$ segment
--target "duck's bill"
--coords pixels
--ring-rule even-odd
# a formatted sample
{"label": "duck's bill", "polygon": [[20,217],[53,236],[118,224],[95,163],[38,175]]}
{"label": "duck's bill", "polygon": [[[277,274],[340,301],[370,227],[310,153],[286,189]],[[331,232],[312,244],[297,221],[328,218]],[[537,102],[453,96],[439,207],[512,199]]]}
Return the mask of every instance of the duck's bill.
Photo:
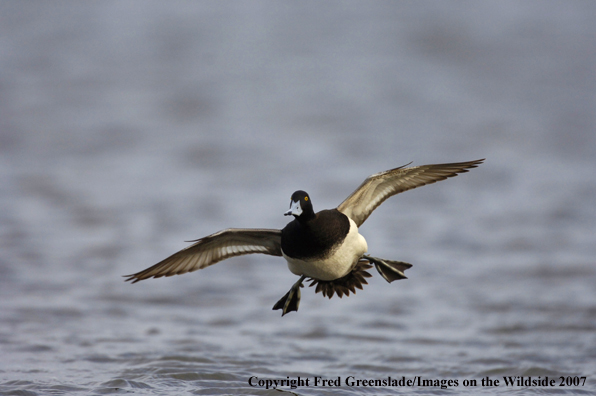
{"label": "duck's bill", "polygon": [[300,201],[292,201],[290,205],[290,209],[284,213],[285,216],[292,215],[296,216],[300,216],[302,213],[302,209],[300,203]]}

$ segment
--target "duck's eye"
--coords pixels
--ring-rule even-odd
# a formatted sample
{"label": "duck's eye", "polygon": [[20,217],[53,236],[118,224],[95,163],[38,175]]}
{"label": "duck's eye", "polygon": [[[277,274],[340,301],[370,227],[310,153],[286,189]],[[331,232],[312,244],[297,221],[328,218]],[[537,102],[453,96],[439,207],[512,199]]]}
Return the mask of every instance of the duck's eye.
{"label": "duck's eye", "polygon": [[308,197],[305,197],[304,200],[307,201],[308,201]]}

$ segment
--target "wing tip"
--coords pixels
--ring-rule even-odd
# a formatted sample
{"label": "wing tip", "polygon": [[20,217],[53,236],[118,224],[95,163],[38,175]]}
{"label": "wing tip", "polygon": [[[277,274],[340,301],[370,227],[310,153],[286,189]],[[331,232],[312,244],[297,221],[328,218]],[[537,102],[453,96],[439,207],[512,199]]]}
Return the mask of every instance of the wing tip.
{"label": "wing tip", "polygon": [[162,274],[147,275],[143,275],[143,271],[139,273],[130,275],[123,275],[123,277],[128,278],[123,281],[127,282],[131,281],[131,285],[141,281],[149,279],[155,279],[163,277],[171,277],[171,276],[184,274],[189,272],[193,272],[194,270],[192,271],[184,271],[172,273]]}
{"label": "wing tip", "polygon": [[466,167],[467,169],[476,168],[486,160],[486,158],[484,158],[480,159],[466,162],[463,164],[468,164]]}
{"label": "wing tip", "polygon": [[[446,175],[445,174],[446,178],[457,176],[458,174],[463,173],[469,172],[470,169],[476,168],[484,162],[486,158],[471,161],[455,163],[439,164],[435,165],[438,167],[439,166],[451,167],[456,168],[452,174]],[[439,180],[444,180],[443,178]]]}
{"label": "wing tip", "polygon": [[123,275],[121,276],[127,278],[123,280],[126,282],[131,282],[131,284],[133,284],[145,279],[147,278],[143,278],[138,274],[130,274],[128,275]]}

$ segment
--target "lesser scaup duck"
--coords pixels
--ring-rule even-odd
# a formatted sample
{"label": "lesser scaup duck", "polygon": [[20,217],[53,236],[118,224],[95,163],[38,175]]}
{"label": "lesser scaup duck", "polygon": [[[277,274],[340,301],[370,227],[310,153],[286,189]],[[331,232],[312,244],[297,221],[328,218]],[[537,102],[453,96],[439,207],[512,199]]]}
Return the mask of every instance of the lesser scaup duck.
{"label": "lesser scaup duck", "polygon": [[226,229],[197,240],[191,245],[147,269],[128,276],[126,280],[134,283],[145,279],[182,274],[204,268],[230,257],[255,253],[281,256],[287,261],[290,271],[301,277],[274,306],[274,310],[282,309],[282,316],[289,312],[298,310],[300,299],[300,289],[305,279],[309,278],[311,287],[317,285],[315,290],[330,298],[336,293],[341,297],[362,288],[370,274],[366,271],[374,266],[387,283],[406,278],[403,272],[412,266],[408,263],[377,258],[365,254],[368,249],[366,241],[357,229],[378,206],[388,198],[399,193],[464,173],[482,163],[482,159],[468,162],[428,165],[405,168],[407,165],[369,176],[354,192],[335,209],[325,210],[315,213],[309,195],[301,190],[294,192],[291,198],[290,209],[283,214],[295,216],[282,230],[268,229]]}

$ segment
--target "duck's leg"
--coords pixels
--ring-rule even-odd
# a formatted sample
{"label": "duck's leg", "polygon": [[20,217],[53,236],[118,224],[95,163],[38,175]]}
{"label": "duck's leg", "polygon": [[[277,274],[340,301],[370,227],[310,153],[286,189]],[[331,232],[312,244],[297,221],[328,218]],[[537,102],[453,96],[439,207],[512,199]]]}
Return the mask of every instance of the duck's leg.
{"label": "duck's leg", "polygon": [[403,272],[408,269],[412,267],[412,265],[408,263],[397,261],[382,259],[365,255],[361,256],[373,264],[374,264],[376,269],[385,280],[390,283],[396,280],[403,279],[408,279]]}
{"label": "duck's leg", "polygon": [[303,274],[300,278],[282,298],[274,305],[273,310],[277,310],[282,309],[282,318],[287,312],[298,311],[301,295],[300,289],[304,280],[307,277]]}

